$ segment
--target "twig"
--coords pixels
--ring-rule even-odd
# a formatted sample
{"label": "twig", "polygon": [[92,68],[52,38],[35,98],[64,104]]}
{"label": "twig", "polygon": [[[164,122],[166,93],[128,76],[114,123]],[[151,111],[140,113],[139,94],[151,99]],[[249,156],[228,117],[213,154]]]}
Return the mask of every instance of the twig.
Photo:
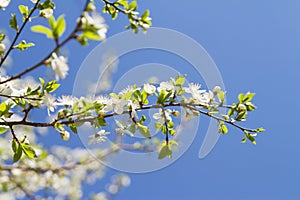
{"label": "twig", "polygon": [[38,0],[35,4],[33,8],[31,9],[30,13],[26,17],[21,27],[20,28],[16,33],[16,35],[9,48],[3,57],[0,62],[0,68],[1,68],[4,62],[7,58],[14,46],[26,25],[29,20],[30,22],[30,19],[32,15],[37,8],[40,1],[41,0]]}

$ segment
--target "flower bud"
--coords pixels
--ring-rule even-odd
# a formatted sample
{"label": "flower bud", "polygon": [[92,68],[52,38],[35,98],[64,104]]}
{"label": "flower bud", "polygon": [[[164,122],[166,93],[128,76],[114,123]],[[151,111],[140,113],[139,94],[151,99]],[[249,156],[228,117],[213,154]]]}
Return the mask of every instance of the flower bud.
{"label": "flower bud", "polygon": [[92,3],[89,3],[86,9],[88,12],[92,12],[96,10],[96,6]]}
{"label": "flower bud", "polygon": [[4,52],[6,48],[5,44],[2,44],[1,42],[0,47],[0,53]]}
{"label": "flower bud", "polygon": [[174,116],[177,117],[180,115],[180,112],[176,110],[172,112],[173,117]]}
{"label": "flower bud", "polygon": [[40,16],[44,18],[48,18],[52,16],[53,14],[53,10],[49,8],[45,9],[44,9],[40,11]]}
{"label": "flower bud", "polygon": [[213,90],[213,92],[215,95],[219,93],[221,91],[221,87],[219,86],[215,86]]}
{"label": "flower bud", "polygon": [[70,139],[70,133],[68,131],[64,130],[60,132],[61,138],[66,141]]}
{"label": "flower bud", "polygon": [[245,111],[246,110],[246,106],[243,104],[239,104],[238,108],[236,109],[239,111]]}

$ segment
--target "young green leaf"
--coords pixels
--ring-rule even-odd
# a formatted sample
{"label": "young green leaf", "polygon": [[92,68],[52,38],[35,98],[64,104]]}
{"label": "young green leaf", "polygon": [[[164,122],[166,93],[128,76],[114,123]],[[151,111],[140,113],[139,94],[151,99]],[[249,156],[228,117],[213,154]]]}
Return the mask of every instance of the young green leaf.
{"label": "young green leaf", "polygon": [[28,158],[32,159],[37,157],[37,156],[33,148],[27,143],[21,143],[21,146],[23,151]]}
{"label": "young green leaf", "polygon": [[33,43],[28,43],[24,40],[23,40],[17,45],[13,47],[22,51],[25,50],[30,47],[35,46],[35,44]]}
{"label": "young green leaf", "polygon": [[13,141],[13,145],[12,147],[14,152],[13,161],[15,162],[19,161],[22,155],[22,148],[20,144],[14,140]]}
{"label": "young green leaf", "polygon": [[138,129],[141,134],[146,138],[149,138],[150,140],[151,136],[150,131],[148,127],[146,126],[144,126],[138,123]]}
{"label": "young green leaf", "polygon": [[40,25],[35,25],[37,26],[32,26],[31,29],[33,32],[42,33],[40,34],[44,34],[48,37],[46,38],[53,38],[53,34],[51,30],[48,28],[44,26]]}
{"label": "young green leaf", "polygon": [[17,33],[18,31],[18,26],[16,16],[16,14],[12,14],[11,17],[11,19],[9,21],[10,27],[13,28]]}
{"label": "young green leaf", "polygon": [[159,151],[158,159],[162,159],[166,157],[167,155],[170,159],[172,156],[172,152],[168,145],[165,144],[164,143]]}
{"label": "young green leaf", "polygon": [[25,17],[27,17],[29,13],[28,7],[24,5],[19,5],[18,7],[21,14]]}
{"label": "young green leaf", "polygon": [[0,135],[6,132],[7,130],[8,129],[4,127],[0,127]]}
{"label": "young green leaf", "polygon": [[66,28],[66,23],[64,17],[64,15],[60,15],[58,19],[57,20],[56,25],[54,29],[53,34],[54,36],[59,37],[63,34]]}

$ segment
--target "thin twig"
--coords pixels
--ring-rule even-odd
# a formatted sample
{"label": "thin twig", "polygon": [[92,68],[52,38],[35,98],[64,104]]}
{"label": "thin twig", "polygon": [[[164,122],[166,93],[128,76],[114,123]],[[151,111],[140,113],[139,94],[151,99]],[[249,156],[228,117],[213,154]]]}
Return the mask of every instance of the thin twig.
{"label": "thin twig", "polygon": [[32,15],[37,8],[40,1],[41,0],[38,0],[35,4],[33,8],[31,9],[30,13],[26,17],[22,25],[18,31],[17,30],[16,35],[13,40],[9,48],[3,57],[0,62],[0,68],[1,68],[4,62],[7,58],[11,51],[14,47],[14,46],[22,32],[26,25],[29,20],[30,22],[30,19]]}

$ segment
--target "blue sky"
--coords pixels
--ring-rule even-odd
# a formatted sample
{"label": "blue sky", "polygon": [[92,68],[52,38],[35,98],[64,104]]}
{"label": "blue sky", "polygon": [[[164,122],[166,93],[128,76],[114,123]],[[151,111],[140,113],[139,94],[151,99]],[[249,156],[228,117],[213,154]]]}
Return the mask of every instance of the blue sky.
{"label": "blue sky", "polygon": [[[203,199],[208,200],[279,200],[283,199],[296,200],[300,198],[299,184],[300,180],[300,144],[298,114],[300,110],[297,100],[300,96],[299,92],[300,40],[300,2],[295,0],[282,1],[276,0],[270,0],[260,1],[256,0],[248,1],[229,0],[225,1],[214,1],[190,0],[182,2],[165,0],[163,1],[138,1],[141,11],[149,7],[153,21],[153,26],[172,29],[183,33],[191,37],[203,46],[211,56],[217,65],[221,73],[225,84],[229,102],[234,101],[239,93],[250,91],[257,93],[254,102],[258,108],[248,119],[247,126],[254,127],[264,126],[267,131],[257,138],[256,147],[249,143],[241,144],[242,135],[238,130],[231,128],[229,134],[221,137],[212,152],[202,160],[198,159],[198,152],[206,130],[207,123],[202,125],[193,143],[186,153],[174,163],[168,167],[158,171],[145,174],[131,174],[132,182],[131,186],[122,191],[116,199],[149,199],[180,200],[184,199],[193,200]],[[70,64],[72,68],[68,79],[64,81],[60,93],[71,93],[76,70],[95,44],[81,50],[76,43],[72,42],[67,49],[77,48],[76,52],[70,51]],[[129,65],[151,62],[158,62],[179,68],[177,60],[172,61],[172,56],[152,52],[156,59],[148,55],[138,56]],[[68,9],[72,6],[72,12],[66,12],[66,19],[73,20],[81,8],[81,3],[69,1],[62,3],[57,3],[57,13],[61,13]],[[123,31],[127,22],[125,18],[113,22],[106,16],[109,27],[108,37]],[[36,62],[39,55],[48,51],[39,49],[35,52],[37,56],[28,62]],[[180,69],[182,73],[187,73],[189,78],[194,79],[189,67]],[[38,41],[43,41],[43,37],[34,35]],[[121,61],[119,69],[127,64]],[[36,73],[45,73],[45,69],[41,69]],[[98,189],[99,185],[87,188]],[[109,170],[107,174],[113,174],[114,170]],[[58,143],[69,145],[60,140]],[[28,37],[34,36],[28,32]],[[14,61],[17,65],[20,61]]]}

